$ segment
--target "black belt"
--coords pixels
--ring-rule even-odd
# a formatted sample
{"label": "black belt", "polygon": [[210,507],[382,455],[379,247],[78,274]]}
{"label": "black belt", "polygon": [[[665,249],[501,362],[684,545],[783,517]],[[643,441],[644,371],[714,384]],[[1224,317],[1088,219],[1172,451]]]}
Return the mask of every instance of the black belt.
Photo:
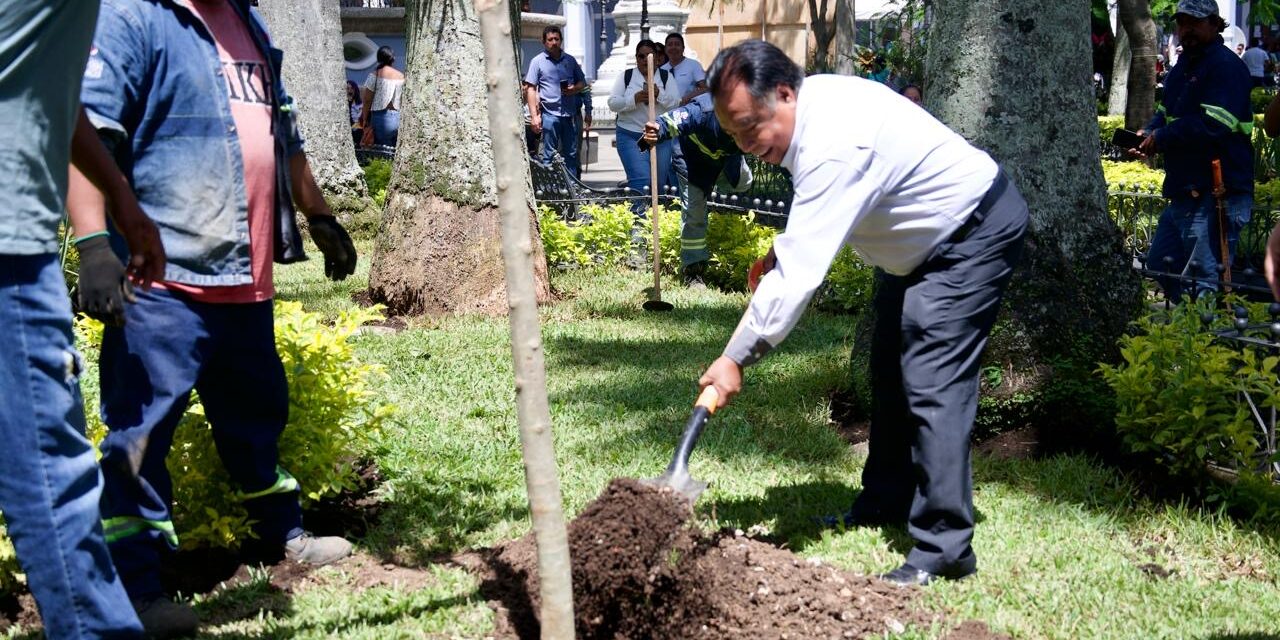
{"label": "black belt", "polygon": [[1003,196],[1009,185],[1008,180],[1003,170],[1001,169],[992,185],[968,219],[948,238],[949,242],[957,243],[962,241],[986,219],[995,203]]}

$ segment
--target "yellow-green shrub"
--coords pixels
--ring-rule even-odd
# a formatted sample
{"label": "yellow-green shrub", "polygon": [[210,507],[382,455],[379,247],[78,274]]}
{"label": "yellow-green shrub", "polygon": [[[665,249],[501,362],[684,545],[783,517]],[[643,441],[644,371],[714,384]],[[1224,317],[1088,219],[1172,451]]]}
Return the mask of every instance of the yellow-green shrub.
{"label": "yellow-green shrub", "polygon": [[1102,160],[1104,179],[1109,188],[1116,189],[1122,184],[1130,188],[1139,187],[1143,190],[1155,189],[1157,193],[1163,184],[1165,174],[1163,170],[1150,168],[1142,162],[1132,161],[1120,161]]}
{"label": "yellow-green shrub", "polygon": [[766,254],[778,232],[774,229],[754,222],[754,212],[749,212],[746,216],[710,214],[709,218],[707,240],[712,255],[704,278],[708,283],[726,290],[746,291],[746,277],[752,263]]}
{"label": "yellow-green shrub", "polygon": [[1123,128],[1125,123],[1125,116],[1098,116],[1100,142],[1109,144],[1116,129]]}

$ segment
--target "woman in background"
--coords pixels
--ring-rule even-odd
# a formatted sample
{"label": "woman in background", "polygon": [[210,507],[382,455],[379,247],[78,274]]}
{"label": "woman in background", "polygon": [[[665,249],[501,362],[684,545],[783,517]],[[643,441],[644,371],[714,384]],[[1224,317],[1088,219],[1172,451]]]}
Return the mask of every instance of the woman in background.
{"label": "woman in background", "polygon": [[347,99],[349,112],[349,124],[351,128],[353,140],[359,146],[362,136],[362,122],[363,102],[359,86],[353,80],[346,80]]}
{"label": "woman in background", "polygon": [[376,144],[395,147],[397,141],[400,116],[400,103],[404,80],[404,75],[392,66],[395,61],[394,51],[389,46],[381,46],[377,52],[377,68],[369,74],[362,87],[362,97],[363,107],[361,121],[363,132],[362,145]]}

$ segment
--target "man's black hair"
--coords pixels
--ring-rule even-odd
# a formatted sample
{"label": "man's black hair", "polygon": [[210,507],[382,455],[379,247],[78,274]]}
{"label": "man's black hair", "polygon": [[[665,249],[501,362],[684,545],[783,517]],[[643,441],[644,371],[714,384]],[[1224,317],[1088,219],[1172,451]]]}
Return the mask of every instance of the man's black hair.
{"label": "man's black hair", "polygon": [[768,100],[773,98],[775,89],[779,86],[787,86],[798,92],[804,78],[803,70],[775,46],[761,40],[747,40],[722,51],[716,56],[707,75],[707,83],[713,98],[717,100],[723,99],[726,92],[739,82],[744,83],[750,95],[757,100]]}
{"label": "man's black hair", "polygon": [[664,43],[672,38],[677,38],[683,47],[685,44],[685,40],[682,34],[678,32],[670,32],[664,39]]}
{"label": "man's black hair", "polygon": [[642,39],[637,42],[635,48],[636,55],[639,55],[639,50],[643,47],[648,47],[656,54],[657,50],[656,43],[651,40],[647,39]]}
{"label": "man's black hair", "polygon": [[563,35],[562,31],[560,27],[556,25],[549,25],[544,27],[542,35],[542,42],[545,43],[549,34],[554,33],[561,36],[563,41]]}

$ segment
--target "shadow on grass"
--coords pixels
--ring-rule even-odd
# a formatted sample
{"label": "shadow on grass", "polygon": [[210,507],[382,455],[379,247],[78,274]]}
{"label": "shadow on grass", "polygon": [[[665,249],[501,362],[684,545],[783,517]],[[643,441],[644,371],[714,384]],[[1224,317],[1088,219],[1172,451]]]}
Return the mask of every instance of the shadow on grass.
{"label": "shadow on grass", "polygon": [[429,471],[425,476],[395,480],[395,498],[383,503],[379,518],[363,542],[371,553],[383,561],[392,561],[410,566],[424,566],[437,562],[448,553],[472,545],[471,535],[489,528],[496,521],[528,520],[528,505],[522,502],[495,503],[488,497],[501,494],[495,481],[480,477],[465,478],[438,476]]}
{"label": "shadow on grass", "polygon": [[255,640],[292,638],[301,635],[314,637],[320,632],[332,638],[348,637],[348,632],[365,627],[389,625],[402,620],[415,619],[435,611],[470,604],[473,600],[467,596],[452,596],[409,607],[397,606],[393,610],[364,614],[353,614],[349,612],[337,612],[334,618],[304,623],[284,628],[269,629],[259,633],[247,633],[236,631],[220,633],[201,633],[196,637],[228,640]]}
{"label": "shadow on grass", "polygon": [[1205,637],[1205,640],[1280,640],[1280,634],[1260,632],[1258,633],[1226,633],[1212,634]]}

